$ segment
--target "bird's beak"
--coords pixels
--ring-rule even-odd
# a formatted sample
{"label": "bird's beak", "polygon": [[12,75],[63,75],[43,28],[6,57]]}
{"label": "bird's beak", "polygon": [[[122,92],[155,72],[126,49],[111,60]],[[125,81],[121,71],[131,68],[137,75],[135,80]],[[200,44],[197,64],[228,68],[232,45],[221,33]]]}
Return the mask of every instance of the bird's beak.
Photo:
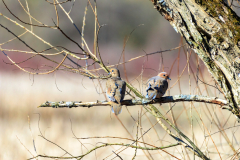
{"label": "bird's beak", "polygon": [[171,80],[169,77],[167,79]]}

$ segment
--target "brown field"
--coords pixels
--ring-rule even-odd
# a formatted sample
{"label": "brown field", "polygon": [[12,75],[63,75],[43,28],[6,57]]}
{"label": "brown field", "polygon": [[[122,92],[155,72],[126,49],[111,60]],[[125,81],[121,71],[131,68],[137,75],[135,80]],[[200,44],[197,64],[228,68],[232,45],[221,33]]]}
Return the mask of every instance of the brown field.
{"label": "brown field", "polygon": [[[141,106],[124,106],[121,114],[117,117],[111,113],[110,107],[71,108],[37,108],[40,104],[46,101],[76,101],[91,102],[99,100],[105,100],[105,80],[100,80],[103,90],[101,90],[98,80],[92,80],[79,74],[61,70],[45,75],[31,75],[20,70],[16,66],[6,63],[11,63],[1,51],[0,58],[0,160],[27,159],[39,155],[63,157],[70,157],[79,156],[98,146],[108,143],[118,143],[131,144],[139,137],[139,141],[159,147],[177,143],[157,122],[155,118]],[[154,10],[150,1],[141,0],[138,4],[134,1],[115,1],[111,3],[106,0],[102,0],[98,7],[99,24],[109,24],[102,28],[99,37],[99,47],[105,65],[117,64],[124,46],[124,38],[134,30],[125,48],[125,60],[157,51],[170,49],[179,46],[181,39],[180,35],[176,33],[169,23]],[[222,110],[220,106],[201,103],[179,102],[175,104],[156,104],[161,113],[167,117],[171,122],[175,121],[178,128],[191,139],[194,133],[194,141],[204,154],[213,159],[234,159],[234,149],[239,152],[240,135],[239,126],[235,118],[228,110]],[[200,59],[198,72],[197,55],[191,51],[185,52],[181,49],[153,55],[135,60],[126,64],[127,77],[125,76],[123,64],[119,66],[123,80],[127,80],[145,96],[145,86],[147,79],[161,71],[160,66],[164,67],[165,71],[170,72],[171,81],[169,83],[170,89],[166,95],[191,94],[201,94],[207,96],[225,98],[215,87],[215,82]],[[178,146],[162,150],[137,150],[135,160],[156,159],[175,159],[174,156],[180,159],[194,159],[193,154],[182,146]],[[136,149],[114,145],[101,148],[87,155],[82,159],[119,159],[115,153],[119,154],[122,159],[133,159]],[[79,48],[55,30],[41,30],[36,28],[35,33],[54,45],[60,45],[79,53]],[[47,24],[53,24],[52,19],[56,18],[54,8],[37,1],[28,2],[32,14]],[[45,72],[57,66],[37,56],[19,65],[30,72]],[[93,49],[93,37],[94,15],[89,7],[87,17],[85,37],[90,49]],[[80,37],[64,14],[59,12],[62,29],[71,37],[80,43]],[[81,29],[83,14],[87,1],[76,1],[75,6],[80,6],[73,11],[72,16]],[[29,34],[22,37],[24,41],[39,51],[48,48],[44,44]],[[6,1],[10,8],[17,15],[28,22],[29,18],[24,12],[18,2],[12,1]],[[31,54],[10,51],[6,53],[16,62],[20,62],[29,58]],[[0,46],[5,49],[30,50],[17,40]],[[18,26],[1,17],[0,23],[5,25],[17,35],[23,32]],[[7,31],[0,27],[0,44],[14,37]],[[14,20],[2,3],[0,1],[0,11]],[[188,67],[185,53],[189,54],[192,53]],[[57,56],[53,58],[58,62],[62,61],[63,56]],[[197,84],[195,79],[197,74],[204,83],[199,80]],[[85,66],[85,60],[78,63]],[[178,76],[183,73],[178,83]],[[139,146],[144,147],[143,143],[138,143]],[[174,60],[179,57],[179,63]],[[100,70],[100,74],[107,74]],[[172,112],[168,112],[173,105]],[[39,160],[48,158],[35,158]],[[172,128],[172,133],[177,134]],[[64,64],[70,64],[69,60]],[[191,128],[191,120],[194,128]],[[69,5],[64,6],[69,9]],[[126,99],[131,97],[126,95]]]}

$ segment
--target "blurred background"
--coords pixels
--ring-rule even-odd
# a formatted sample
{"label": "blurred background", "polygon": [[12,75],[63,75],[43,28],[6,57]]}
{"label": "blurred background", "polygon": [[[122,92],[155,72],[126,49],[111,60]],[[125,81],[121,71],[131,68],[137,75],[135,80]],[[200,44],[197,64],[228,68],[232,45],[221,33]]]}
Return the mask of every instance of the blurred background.
{"label": "blurred background", "polygon": [[[1,51],[0,58],[0,159],[26,159],[37,155],[60,156],[71,156],[50,141],[60,146],[73,156],[78,156],[103,143],[124,143],[131,144],[131,141],[108,138],[90,138],[96,136],[101,137],[110,136],[136,139],[138,115],[141,114],[141,125],[139,135],[148,131],[141,140],[158,147],[176,143],[158,124],[153,127],[156,121],[142,106],[123,107],[122,113],[117,118],[111,113],[110,107],[74,108],[70,109],[36,108],[46,101],[77,101],[90,102],[100,100],[105,100],[105,80],[92,80],[77,73],[72,73],[63,69],[58,70],[53,73],[44,75],[32,75],[22,71],[10,62],[8,58]],[[97,13],[99,25],[104,25],[100,30],[98,42],[100,52],[105,65],[113,65],[123,61],[121,57],[124,46],[124,40],[129,37],[125,49],[125,62],[135,57],[158,51],[171,49],[186,44],[170,25],[153,7],[151,1],[144,0],[97,1]],[[26,33],[20,37],[26,44],[38,52],[50,47],[35,37],[37,36],[54,46],[62,46],[74,52],[82,53],[78,46],[63,35],[59,30],[45,27],[32,27],[20,21],[30,23],[29,17],[24,10],[29,10],[32,16],[43,24],[39,24],[31,18],[33,24],[53,26],[57,21],[56,13],[53,5],[45,1],[28,1],[28,8],[25,1],[20,1],[7,0],[6,4],[9,11],[1,0],[0,5],[0,23],[8,29],[0,28],[0,46],[11,59],[27,70],[33,72],[47,72],[58,65],[47,61],[39,55],[33,57],[33,54],[20,52],[24,51],[32,51],[25,44],[14,38],[13,34],[20,35],[26,31],[19,24],[36,34]],[[185,47],[185,49],[178,49],[141,58],[126,63],[126,75],[122,64],[118,66],[123,79],[127,80],[145,95],[146,80],[163,70],[170,73],[169,92],[165,95],[192,94],[201,94],[207,96],[214,96],[224,99],[223,95],[219,92],[213,79],[197,55]],[[194,133],[196,143],[204,153],[212,158],[220,159],[211,138],[207,137],[208,133],[215,133],[212,137],[217,145],[223,159],[230,159],[234,153],[228,142],[231,142],[237,151],[239,147],[239,130],[234,116],[229,112],[221,109],[216,105],[207,105],[200,103],[157,104],[160,111],[176,124],[190,139]],[[87,8],[84,36],[90,50],[93,51],[94,45],[94,27],[95,17],[92,8],[94,8],[94,1],[89,5],[87,0],[73,1],[61,5],[67,11],[78,28],[82,29],[85,8]],[[59,24],[64,33],[80,44],[81,36],[63,11],[58,6]],[[121,146],[103,147],[82,159],[111,159],[117,156],[113,154]],[[136,159],[175,159],[162,151],[144,151],[138,150]],[[192,153],[186,154],[186,150],[180,147],[166,149],[166,151],[181,159],[193,159]],[[131,159],[136,151],[128,148],[119,154],[124,159]],[[63,59],[63,55],[47,56],[59,62]],[[77,60],[73,58],[78,64],[84,66],[86,62]],[[66,60],[64,63],[75,67],[70,61]],[[88,138],[83,140],[78,140],[73,137]],[[191,54],[188,65],[186,56]],[[230,127],[224,133],[218,131]],[[172,113],[167,111],[174,105]],[[191,129],[190,118],[193,122],[193,129]],[[49,141],[38,135],[43,134]],[[54,50],[50,50],[45,53],[54,53]],[[14,14],[17,18],[10,14],[9,9]],[[98,73],[106,75],[102,70]],[[196,80],[198,75],[201,80]],[[94,69],[93,65],[88,69]],[[192,107],[192,114],[189,113]],[[131,97],[126,95],[126,99]],[[207,132],[204,124],[208,128]],[[91,64],[92,60],[87,62]]]}

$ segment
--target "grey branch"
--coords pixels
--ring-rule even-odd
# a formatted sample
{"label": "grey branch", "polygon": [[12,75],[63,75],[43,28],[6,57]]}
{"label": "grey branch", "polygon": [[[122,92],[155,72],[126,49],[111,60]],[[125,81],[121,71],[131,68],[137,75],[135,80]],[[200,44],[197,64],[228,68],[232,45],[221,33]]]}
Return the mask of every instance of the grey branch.
{"label": "grey branch", "polygon": [[[133,99],[123,100],[121,104],[124,105],[128,106],[141,105],[153,104],[160,103],[168,103],[173,102],[171,103],[184,101],[187,102],[199,102],[215,104],[219,105],[223,108],[226,109],[231,110],[231,108],[227,107],[227,108],[222,107],[228,105],[228,104],[227,100],[223,100],[218,98],[219,97],[210,97],[198,95],[177,95],[173,96],[168,96],[162,97],[159,99],[152,100],[144,99]],[[90,102],[72,101],[66,102],[62,101],[58,102],[53,102],[47,101],[39,106],[40,107],[46,107],[59,108],[63,108],[68,107],[66,108],[79,107],[84,107],[103,106],[110,106],[110,104],[105,100],[101,100],[103,101]]]}

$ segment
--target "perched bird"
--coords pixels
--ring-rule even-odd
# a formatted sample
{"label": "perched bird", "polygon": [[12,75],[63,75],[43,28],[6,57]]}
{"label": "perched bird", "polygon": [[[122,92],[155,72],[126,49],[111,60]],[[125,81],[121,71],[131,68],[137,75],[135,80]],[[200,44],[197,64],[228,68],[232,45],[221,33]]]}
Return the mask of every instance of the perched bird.
{"label": "perched bird", "polygon": [[146,93],[147,91],[146,98],[150,100],[152,100],[153,99],[162,97],[165,93],[168,87],[168,84],[167,79],[171,80],[166,72],[162,72],[157,75],[158,76],[153,77],[148,80],[147,84]]}
{"label": "perched bird", "polygon": [[110,74],[113,76],[107,80],[106,85],[106,94],[112,107],[112,112],[116,114],[114,115],[117,115],[121,113],[122,109],[121,103],[124,98],[125,94],[126,86],[126,82],[121,79],[120,76],[119,70],[115,68],[111,68],[109,74]]}

